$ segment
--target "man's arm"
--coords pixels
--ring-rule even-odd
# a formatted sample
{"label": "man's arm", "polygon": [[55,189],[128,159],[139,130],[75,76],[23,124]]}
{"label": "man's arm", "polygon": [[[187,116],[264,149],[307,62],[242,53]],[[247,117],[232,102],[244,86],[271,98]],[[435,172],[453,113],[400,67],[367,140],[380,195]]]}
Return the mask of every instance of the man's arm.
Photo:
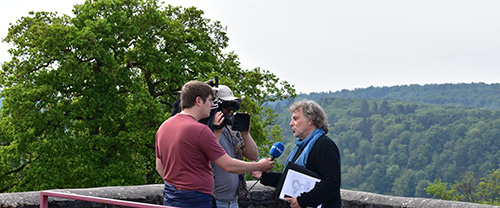
{"label": "man's arm", "polygon": [[162,163],[160,159],[158,158],[156,158],[156,171],[158,172],[162,179],[164,179],[164,168]]}
{"label": "man's arm", "polygon": [[251,136],[249,132],[241,132],[241,135],[243,139],[244,145],[242,152],[243,155],[250,160],[254,161],[258,159],[258,151],[257,146],[255,142]]}
{"label": "man's arm", "polygon": [[222,129],[214,129],[213,132],[216,138],[217,142],[221,142],[220,141],[222,134]]}
{"label": "man's arm", "polygon": [[324,137],[319,139],[309,154],[308,163],[306,167],[320,175],[321,181],[315,185],[313,189],[306,193],[304,193],[297,197],[299,204],[303,206],[310,206],[314,207],[326,202],[336,195],[340,193],[341,175],[340,155],[337,147],[332,140],[325,136]]}
{"label": "man's arm", "polygon": [[255,171],[262,171],[267,172],[273,167],[274,163],[274,161],[272,161],[268,158],[261,159],[259,162],[247,162],[231,158],[226,154],[225,154],[214,161],[213,161],[217,166],[221,167],[224,171],[237,174],[250,172]]}
{"label": "man's arm", "polygon": [[252,174],[252,176],[257,179],[260,180],[261,184],[268,186],[277,187],[279,181],[282,176],[282,173],[280,172],[272,172],[264,173],[261,171],[254,171],[250,173]]}
{"label": "man's arm", "polygon": [[[213,125],[219,126],[223,125],[224,117],[222,112],[218,111],[219,112],[216,112],[213,122]],[[215,129],[214,127],[213,132],[216,138],[217,142],[221,142],[220,141],[222,134],[222,128],[218,129]]]}

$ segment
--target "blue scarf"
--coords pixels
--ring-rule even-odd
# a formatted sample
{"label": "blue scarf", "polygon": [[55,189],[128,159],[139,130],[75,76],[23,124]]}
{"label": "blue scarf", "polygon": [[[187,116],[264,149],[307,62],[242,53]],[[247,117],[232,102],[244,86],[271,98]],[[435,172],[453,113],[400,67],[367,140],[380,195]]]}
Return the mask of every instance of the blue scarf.
{"label": "blue scarf", "polygon": [[289,162],[291,162],[297,153],[300,147],[304,150],[302,152],[295,162],[297,164],[303,167],[305,167],[310,152],[314,146],[316,142],[321,136],[325,134],[324,130],[320,128],[318,128],[313,131],[306,139],[302,140],[298,138],[295,139],[295,144],[296,144],[294,148],[291,152],[285,164],[285,168],[287,166]]}

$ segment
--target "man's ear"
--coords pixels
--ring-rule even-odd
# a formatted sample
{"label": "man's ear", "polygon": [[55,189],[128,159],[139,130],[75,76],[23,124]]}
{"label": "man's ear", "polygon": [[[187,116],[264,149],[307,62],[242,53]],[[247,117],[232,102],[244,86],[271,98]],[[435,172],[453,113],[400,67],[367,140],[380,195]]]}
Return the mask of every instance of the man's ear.
{"label": "man's ear", "polygon": [[202,106],[200,105],[204,104],[203,99],[199,96],[197,97],[196,97],[195,101],[195,105]]}

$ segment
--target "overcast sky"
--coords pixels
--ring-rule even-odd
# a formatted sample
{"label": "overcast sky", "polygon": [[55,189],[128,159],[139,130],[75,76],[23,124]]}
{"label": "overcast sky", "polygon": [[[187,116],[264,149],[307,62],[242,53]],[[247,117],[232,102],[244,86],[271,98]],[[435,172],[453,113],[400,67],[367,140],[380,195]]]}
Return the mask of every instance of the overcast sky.
{"label": "overcast sky", "polygon": [[[243,69],[251,69],[257,67],[267,70],[294,85],[299,93],[336,91],[344,89],[365,88],[371,86],[389,86],[413,84],[470,83],[475,82],[500,83],[500,0],[494,0],[338,0],[312,0],[308,1],[286,0],[165,0],[169,4],[186,7],[193,6],[205,11],[205,18],[220,21],[227,29],[229,40],[229,51],[234,51],[239,57]],[[22,16],[27,16],[29,11],[56,11],[60,14],[72,15],[72,7],[75,3],[82,4],[84,0],[24,0],[10,1],[2,0],[0,7],[0,35],[2,39],[6,36],[8,27]],[[10,57],[6,50],[11,46],[2,42],[0,46],[0,62],[8,61]]]}

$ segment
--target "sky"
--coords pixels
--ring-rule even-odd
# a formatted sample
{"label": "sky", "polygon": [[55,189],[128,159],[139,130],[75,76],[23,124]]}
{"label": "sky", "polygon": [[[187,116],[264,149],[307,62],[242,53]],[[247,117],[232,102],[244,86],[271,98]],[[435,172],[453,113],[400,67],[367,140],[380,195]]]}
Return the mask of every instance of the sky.
{"label": "sky", "polygon": [[[227,27],[227,35],[229,39],[227,52],[232,51],[238,55],[242,69],[251,69],[259,67],[294,85],[298,93],[339,91],[345,89],[351,90],[359,88],[418,84],[469,83],[500,83],[500,1],[496,0],[351,0],[313,0],[307,1],[285,0],[165,0],[166,4],[185,7],[193,6],[205,12],[204,17],[216,21]],[[15,23],[21,16],[27,16],[29,11],[56,11],[60,14],[73,15],[71,11],[74,4],[82,4],[85,0],[25,0],[9,1],[3,0],[0,4],[0,38],[5,38],[10,23]],[[11,46],[3,41],[0,45],[0,62],[11,60],[7,51]]]}

